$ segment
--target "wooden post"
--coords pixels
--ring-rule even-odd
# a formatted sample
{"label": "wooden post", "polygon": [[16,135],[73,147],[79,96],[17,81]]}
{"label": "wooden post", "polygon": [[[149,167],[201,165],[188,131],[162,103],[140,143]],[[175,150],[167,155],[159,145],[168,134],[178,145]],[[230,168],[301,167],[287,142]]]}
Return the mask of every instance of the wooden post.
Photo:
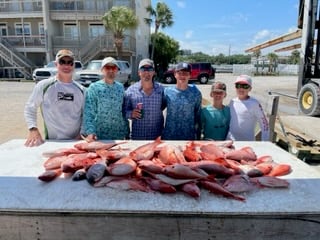
{"label": "wooden post", "polygon": [[269,136],[269,140],[272,142],[276,141],[274,140],[275,136],[274,132],[276,119],[278,111],[279,100],[279,96],[274,95],[270,95],[269,102],[267,103],[271,103],[267,105],[269,106],[267,109],[267,115],[269,118],[269,132],[270,130]]}

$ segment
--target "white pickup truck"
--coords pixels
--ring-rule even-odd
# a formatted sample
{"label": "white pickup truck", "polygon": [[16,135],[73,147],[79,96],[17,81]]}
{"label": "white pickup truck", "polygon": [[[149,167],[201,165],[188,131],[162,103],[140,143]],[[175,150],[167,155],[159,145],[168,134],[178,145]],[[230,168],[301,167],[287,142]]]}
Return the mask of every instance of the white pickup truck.
{"label": "white pickup truck", "polygon": [[[102,74],[101,69],[102,60],[92,60],[85,69],[77,72],[75,80],[77,81],[84,86],[89,86],[90,84],[103,78]],[[115,80],[120,82],[127,86],[129,85],[129,83],[131,76],[131,67],[128,61],[118,60],[116,60],[117,63],[119,67],[117,75]]]}

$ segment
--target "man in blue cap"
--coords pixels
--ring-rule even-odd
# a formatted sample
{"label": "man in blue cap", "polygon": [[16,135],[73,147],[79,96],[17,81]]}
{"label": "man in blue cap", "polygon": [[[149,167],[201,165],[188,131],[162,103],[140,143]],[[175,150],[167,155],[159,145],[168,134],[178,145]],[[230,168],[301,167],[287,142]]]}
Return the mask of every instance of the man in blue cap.
{"label": "man in blue cap", "polygon": [[167,140],[193,140],[200,139],[200,129],[201,107],[202,95],[198,88],[194,85],[189,84],[189,82],[191,71],[191,67],[188,63],[182,62],[177,64],[174,74],[176,79],[176,86],[169,87],[165,88],[164,93],[164,98],[167,108],[167,113],[164,131],[163,132],[162,139]]}

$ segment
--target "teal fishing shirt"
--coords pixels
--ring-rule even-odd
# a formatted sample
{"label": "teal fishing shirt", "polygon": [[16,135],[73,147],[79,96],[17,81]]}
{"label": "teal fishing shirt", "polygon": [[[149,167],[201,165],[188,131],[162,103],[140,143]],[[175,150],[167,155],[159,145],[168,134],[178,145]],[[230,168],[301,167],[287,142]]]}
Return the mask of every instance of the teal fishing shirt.
{"label": "teal fishing shirt", "polygon": [[125,117],[123,109],[124,93],[124,88],[122,84],[116,81],[112,84],[108,84],[101,80],[90,85],[86,92],[84,111],[83,118],[83,126],[82,131],[84,135],[95,134],[99,140],[117,140],[126,139],[129,134],[129,128],[128,121]]}

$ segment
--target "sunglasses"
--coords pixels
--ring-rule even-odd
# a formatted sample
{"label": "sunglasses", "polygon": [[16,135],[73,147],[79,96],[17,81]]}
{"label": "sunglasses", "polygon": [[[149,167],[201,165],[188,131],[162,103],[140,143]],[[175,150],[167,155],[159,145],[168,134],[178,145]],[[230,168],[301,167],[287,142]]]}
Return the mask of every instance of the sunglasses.
{"label": "sunglasses", "polygon": [[143,72],[150,72],[154,71],[154,68],[152,67],[141,67],[139,70]]}
{"label": "sunglasses", "polygon": [[73,60],[65,61],[67,60],[61,59],[59,61],[60,66],[61,65],[68,65],[73,66],[74,62]]}
{"label": "sunglasses", "polygon": [[247,84],[243,84],[238,83],[234,85],[236,86],[235,87],[238,89],[242,88],[243,89],[249,89],[251,86]]}
{"label": "sunglasses", "polygon": [[103,67],[107,70],[111,70],[114,71],[118,69],[118,67],[114,65],[106,65]]}

